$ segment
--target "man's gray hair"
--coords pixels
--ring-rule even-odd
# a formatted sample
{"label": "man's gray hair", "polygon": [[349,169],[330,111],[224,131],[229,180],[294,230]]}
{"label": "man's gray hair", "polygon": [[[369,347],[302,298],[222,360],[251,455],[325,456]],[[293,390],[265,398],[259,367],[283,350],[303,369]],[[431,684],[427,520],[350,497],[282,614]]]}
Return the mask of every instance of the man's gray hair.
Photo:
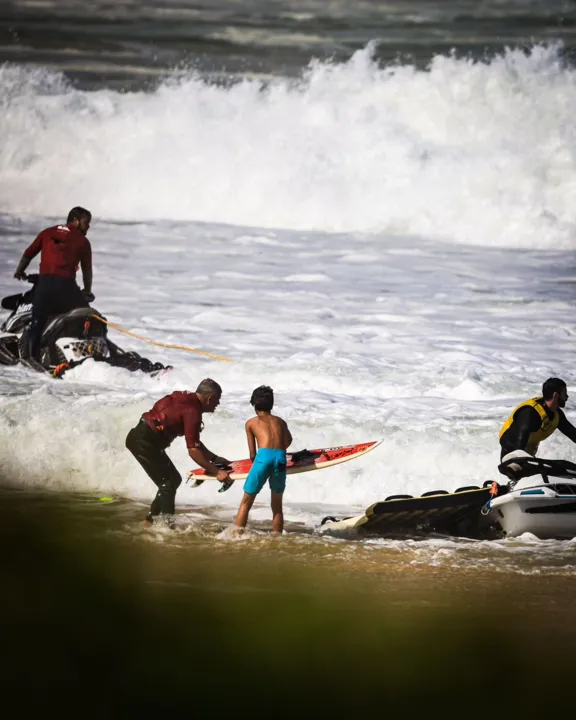
{"label": "man's gray hair", "polygon": [[217,394],[222,394],[222,389],[220,385],[215,381],[209,378],[206,378],[201,381],[196,390],[196,393],[207,396]]}

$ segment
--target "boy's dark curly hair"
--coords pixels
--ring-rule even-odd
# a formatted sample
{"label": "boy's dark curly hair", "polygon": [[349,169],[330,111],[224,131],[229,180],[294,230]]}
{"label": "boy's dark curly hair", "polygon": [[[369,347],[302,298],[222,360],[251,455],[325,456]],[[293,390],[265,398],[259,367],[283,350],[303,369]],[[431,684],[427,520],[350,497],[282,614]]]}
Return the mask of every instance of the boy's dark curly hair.
{"label": "boy's dark curly hair", "polygon": [[252,394],[250,401],[256,411],[266,411],[270,412],[272,410],[274,403],[274,394],[272,388],[268,386],[262,385],[255,389]]}

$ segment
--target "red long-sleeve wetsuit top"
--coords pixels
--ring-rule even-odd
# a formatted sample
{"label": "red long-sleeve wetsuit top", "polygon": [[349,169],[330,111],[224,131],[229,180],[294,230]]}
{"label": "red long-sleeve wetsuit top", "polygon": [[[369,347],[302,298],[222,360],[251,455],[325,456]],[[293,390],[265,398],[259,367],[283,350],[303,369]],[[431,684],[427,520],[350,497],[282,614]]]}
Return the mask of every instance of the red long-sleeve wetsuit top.
{"label": "red long-sleeve wetsuit top", "polygon": [[43,230],[23,253],[27,258],[32,259],[41,252],[40,269],[40,275],[52,275],[71,279],[75,279],[78,266],[82,264],[84,270],[92,270],[91,244],[83,233],[72,225],[59,225]]}
{"label": "red long-sleeve wetsuit top", "polygon": [[202,407],[195,393],[176,391],[158,401],[151,410],[143,414],[142,418],[157,434],[164,448],[168,447],[177,436],[185,436],[186,444],[189,449],[200,447],[200,433],[202,429]]}

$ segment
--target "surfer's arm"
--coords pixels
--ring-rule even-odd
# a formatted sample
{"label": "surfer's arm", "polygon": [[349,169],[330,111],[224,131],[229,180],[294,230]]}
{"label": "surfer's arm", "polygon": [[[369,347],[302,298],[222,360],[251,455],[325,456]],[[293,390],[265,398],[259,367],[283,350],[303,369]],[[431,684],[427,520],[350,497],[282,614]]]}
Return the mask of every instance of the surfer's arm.
{"label": "surfer's arm", "polygon": [[576,428],[566,417],[563,411],[559,409],[559,420],[558,429],[566,436],[576,444]]}
{"label": "surfer's arm", "polygon": [[20,260],[16,270],[14,274],[14,277],[19,280],[25,279],[25,271],[30,263],[31,259],[24,254],[23,254]]}
{"label": "surfer's arm", "polygon": [[42,234],[41,232],[24,252],[20,260],[14,275],[15,278],[20,280],[25,278],[25,271],[33,258],[37,256],[42,251]]}
{"label": "surfer's arm", "polygon": [[198,446],[201,448],[209,459],[211,463],[218,463],[227,465],[231,465],[230,461],[223,457],[218,455],[210,450],[202,443]]}
{"label": "surfer's arm", "polygon": [[291,433],[286,423],[284,423],[285,429],[285,449],[286,449],[292,444],[293,438]]}
{"label": "surfer's arm", "polygon": [[252,422],[248,421],[245,426],[247,438],[249,453],[249,459],[253,462],[255,458],[257,453],[256,448],[256,441],[254,433],[252,429],[251,423]]}
{"label": "surfer's arm", "polygon": [[[188,452],[191,459],[210,474],[216,476],[217,479],[222,482],[229,480],[229,473],[216,467],[213,462],[209,458],[209,453],[203,445],[202,447],[188,448]],[[217,457],[212,454],[215,459]]]}
{"label": "surfer's arm", "polygon": [[92,289],[93,276],[91,246],[87,240],[86,243],[81,260],[81,267],[83,279],[83,289],[85,294],[90,294]]}
{"label": "surfer's arm", "polygon": [[215,476],[222,482],[228,479],[228,473],[218,469],[214,463],[217,456],[206,448],[200,439],[201,423],[201,417],[196,411],[186,412],[183,418],[184,426],[184,434],[190,458],[210,474]]}

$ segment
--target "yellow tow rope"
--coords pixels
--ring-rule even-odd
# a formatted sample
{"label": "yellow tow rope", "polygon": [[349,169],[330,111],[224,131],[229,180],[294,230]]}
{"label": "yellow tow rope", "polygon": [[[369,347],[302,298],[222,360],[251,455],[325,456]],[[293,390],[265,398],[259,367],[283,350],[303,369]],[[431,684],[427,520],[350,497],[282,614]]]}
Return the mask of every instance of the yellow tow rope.
{"label": "yellow tow rope", "polygon": [[101,322],[119,331],[120,332],[145,342],[158,346],[171,349],[177,349],[198,354],[217,360],[225,362],[234,362],[232,360],[185,346],[165,343],[154,341],[136,334],[110,322],[98,315],[93,313],[91,316]]}

